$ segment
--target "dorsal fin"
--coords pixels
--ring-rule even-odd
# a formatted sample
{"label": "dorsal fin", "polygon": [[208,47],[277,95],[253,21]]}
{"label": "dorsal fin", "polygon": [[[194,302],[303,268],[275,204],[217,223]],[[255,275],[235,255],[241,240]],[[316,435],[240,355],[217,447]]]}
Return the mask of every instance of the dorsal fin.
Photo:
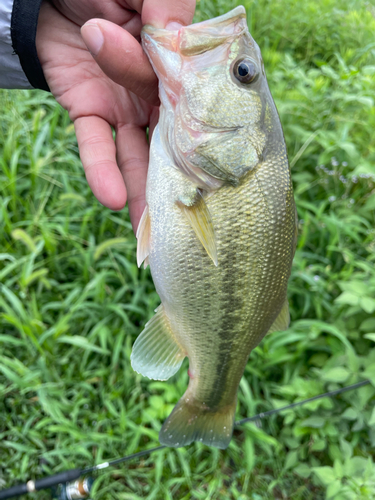
{"label": "dorsal fin", "polygon": [[283,331],[288,329],[290,323],[290,319],[289,308],[288,299],[286,299],[280,312],[268,332],[269,333],[275,332],[278,331]]}

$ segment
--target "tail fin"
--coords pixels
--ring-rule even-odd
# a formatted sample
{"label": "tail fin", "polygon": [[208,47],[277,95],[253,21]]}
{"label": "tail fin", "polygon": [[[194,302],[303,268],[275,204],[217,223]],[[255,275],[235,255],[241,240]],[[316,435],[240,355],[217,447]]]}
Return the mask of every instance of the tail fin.
{"label": "tail fin", "polygon": [[176,447],[180,447],[185,446],[195,441],[201,442],[207,445],[223,449],[227,448],[230,442],[233,431],[235,411],[237,398],[235,398],[232,404],[213,411],[198,402],[185,394],[177,404],[168,418],[164,423],[159,435],[160,443],[167,446]]}

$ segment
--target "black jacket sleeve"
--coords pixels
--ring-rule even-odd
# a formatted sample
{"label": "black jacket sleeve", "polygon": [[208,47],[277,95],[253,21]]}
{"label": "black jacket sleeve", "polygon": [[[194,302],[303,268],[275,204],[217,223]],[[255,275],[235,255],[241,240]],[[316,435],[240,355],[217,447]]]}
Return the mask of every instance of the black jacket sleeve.
{"label": "black jacket sleeve", "polygon": [[15,52],[18,56],[23,70],[30,83],[33,87],[47,91],[49,90],[37,53],[35,40],[36,36],[37,26],[40,7],[42,0],[14,0],[11,21],[11,29],[12,45]]}

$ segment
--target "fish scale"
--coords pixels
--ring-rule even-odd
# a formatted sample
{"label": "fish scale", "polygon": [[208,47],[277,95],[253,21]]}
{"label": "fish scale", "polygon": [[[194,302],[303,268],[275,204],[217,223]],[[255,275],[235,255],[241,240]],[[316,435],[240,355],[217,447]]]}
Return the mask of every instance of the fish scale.
{"label": "fish scale", "polygon": [[[289,316],[286,294],[296,240],[296,218],[290,173],[281,126],[267,83],[259,50],[246,28],[244,9],[240,7],[221,17],[184,28],[177,32],[146,27],[143,34],[143,45],[160,80],[161,116],[152,138],[146,195],[147,206],[137,234],[139,265],[146,257],[162,304],[135,343],[131,359],[133,368],[145,376],[163,380],[177,372],[185,356],[189,358],[189,386],[161,429],[160,442],[170,446],[182,446],[196,440],[221,448],[228,446],[232,434],[239,383],[250,353],[268,331],[288,328]],[[234,66],[247,57],[258,71],[253,85],[235,81]],[[178,46],[182,40],[188,44],[188,50]]]}

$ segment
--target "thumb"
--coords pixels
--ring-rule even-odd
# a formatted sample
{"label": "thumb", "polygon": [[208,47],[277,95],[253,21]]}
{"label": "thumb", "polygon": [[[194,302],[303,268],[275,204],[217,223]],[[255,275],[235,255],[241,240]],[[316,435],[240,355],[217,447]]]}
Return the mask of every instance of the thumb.
{"label": "thumb", "polygon": [[145,53],[144,53],[140,44],[130,33],[114,23],[100,19],[92,19],[81,27],[81,35],[88,49],[91,53],[97,63],[105,74],[114,81],[137,95],[151,104],[155,105],[159,104],[158,95],[157,78]]}

